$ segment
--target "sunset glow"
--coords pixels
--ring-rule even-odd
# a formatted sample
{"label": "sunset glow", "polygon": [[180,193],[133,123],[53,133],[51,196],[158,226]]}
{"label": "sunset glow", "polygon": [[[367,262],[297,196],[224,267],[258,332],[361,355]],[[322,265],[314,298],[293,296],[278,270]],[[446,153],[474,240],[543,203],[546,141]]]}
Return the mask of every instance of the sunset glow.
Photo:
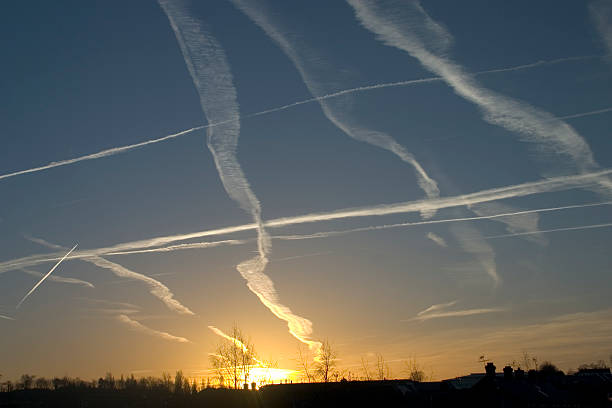
{"label": "sunset glow", "polygon": [[6,2],[3,9],[2,115],[0,135],[0,389],[31,379],[78,377],[93,387],[113,389],[116,380],[168,385],[189,378],[188,386],[239,388],[245,383],[265,384],[403,379],[442,380],[485,371],[485,365],[537,370],[535,362],[550,362],[567,374],[587,365],[612,365],[612,252],[612,0],[564,1],[330,0],[170,0],[91,2]]}

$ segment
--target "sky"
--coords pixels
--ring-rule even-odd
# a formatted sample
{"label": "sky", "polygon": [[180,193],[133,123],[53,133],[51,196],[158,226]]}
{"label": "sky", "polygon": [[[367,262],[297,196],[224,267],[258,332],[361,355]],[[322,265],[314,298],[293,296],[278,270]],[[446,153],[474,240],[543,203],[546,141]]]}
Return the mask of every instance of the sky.
{"label": "sky", "polygon": [[5,6],[0,25],[2,47],[0,133],[0,353],[3,378],[16,378],[23,373],[97,378],[108,371],[143,376],[182,369],[188,376],[209,375],[209,355],[235,323],[250,337],[260,358],[294,370],[300,344],[316,355],[322,341],[329,340],[338,351],[338,366],[360,376],[360,359],[384,355],[394,377],[406,376],[404,361],[415,359],[439,380],[482,370],[478,357],[484,355],[501,367],[528,352],[565,370],[612,356],[612,284],[610,246],[612,235],[612,144],[609,132],[612,107],[612,1],[393,1],[154,0],[13,2]]}

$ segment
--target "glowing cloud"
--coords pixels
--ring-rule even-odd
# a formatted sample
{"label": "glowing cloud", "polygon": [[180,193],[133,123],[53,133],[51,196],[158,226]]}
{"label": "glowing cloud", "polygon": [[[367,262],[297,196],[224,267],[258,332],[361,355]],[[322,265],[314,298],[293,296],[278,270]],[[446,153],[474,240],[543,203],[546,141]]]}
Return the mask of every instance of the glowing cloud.
{"label": "glowing cloud", "polygon": [[462,317],[490,313],[495,313],[507,311],[509,309],[499,308],[481,308],[479,309],[472,309],[460,310],[444,312],[424,314],[425,315],[418,316],[410,320],[416,320],[423,321],[431,319],[439,318],[454,317]]}
{"label": "glowing cloud", "polygon": [[456,300],[446,303],[439,304],[435,304],[417,313],[417,316],[421,316],[432,312],[450,307],[456,304],[458,300]]}
{"label": "glowing cloud", "polygon": [[186,338],[175,336],[166,332],[158,331],[150,328],[131,318],[124,314],[120,314],[116,316],[117,320],[129,326],[132,330],[163,339],[165,340],[174,341],[181,343],[193,343]]}

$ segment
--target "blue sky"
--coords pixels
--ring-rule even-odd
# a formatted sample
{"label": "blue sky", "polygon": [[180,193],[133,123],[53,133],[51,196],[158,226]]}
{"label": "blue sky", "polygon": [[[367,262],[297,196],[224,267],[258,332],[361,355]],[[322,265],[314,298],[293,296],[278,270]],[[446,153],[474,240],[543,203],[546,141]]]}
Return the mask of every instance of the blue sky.
{"label": "blue sky", "polygon": [[[0,347],[7,377],[21,374],[97,376],[106,371],[158,373],[183,367],[192,376],[208,369],[208,355],[220,339],[207,326],[229,329],[234,321],[251,335],[260,353],[292,369],[298,342],[308,342],[316,355],[318,341],[328,338],[337,344],[345,368],[372,353],[383,353],[401,377],[401,360],[416,357],[442,377],[478,370],[477,357],[484,353],[505,363],[528,351],[568,369],[612,354],[604,340],[612,335],[610,293],[610,189],[607,171],[612,165],[609,131],[612,86],[610,2],[392,2],[166,1],[161,8],[155,1],[18,3],[7,6],[0,27],[3,45],[0,174]],[[17,175],[13,173],[153,139],[213,123],[210,127],[117,154]],[[79,248],[69,257],[49,276],[79,279],[71,282],[46,279],[17,310],[16,305],[44,274],[77,242]],[[111,246],[142,250],[206,241],[209,247],[114,255]],[[261,228],[188,238],[184,234],[253,223],[259,219]],[[362,216],[320,217],[350,208],[362,208]],[[384,211],[378,206],[414,202],[410,210]],[[270,220],[309,214],[309,222],[283,221],[270,226]],[[508,216],[502,214],[567,206],[576,207]],[[160,244],[133,242],[168,236],[179,236]],[[403,84],[359,91],[354,88],[398,82]],[[310,102],[263,114],[258,113],[306,100]],[[503,198],[495,188],[515,188]],[[460,195],[487,191],[476,200]],[[379,229],[396,223],[422,224]],[[62,246],[53,249],[32,238]],[[528,189],[524,183],[544,182]]]}

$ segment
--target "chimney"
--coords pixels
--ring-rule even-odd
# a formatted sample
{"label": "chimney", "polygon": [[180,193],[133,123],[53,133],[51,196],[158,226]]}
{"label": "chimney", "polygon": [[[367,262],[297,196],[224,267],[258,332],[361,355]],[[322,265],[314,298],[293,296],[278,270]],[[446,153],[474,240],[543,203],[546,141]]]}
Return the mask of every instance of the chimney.
{"label": "chimney", "polygon": [[513,368],[510,366],[508,365],[504,367],[503,371],[505,380],[512,380],[513,378]]}
{"label": "chimney", "polygon": [[496,367],[492,362],[488,362],[485,367],[486,375],[489,377],[495,377],[495,373]]}

